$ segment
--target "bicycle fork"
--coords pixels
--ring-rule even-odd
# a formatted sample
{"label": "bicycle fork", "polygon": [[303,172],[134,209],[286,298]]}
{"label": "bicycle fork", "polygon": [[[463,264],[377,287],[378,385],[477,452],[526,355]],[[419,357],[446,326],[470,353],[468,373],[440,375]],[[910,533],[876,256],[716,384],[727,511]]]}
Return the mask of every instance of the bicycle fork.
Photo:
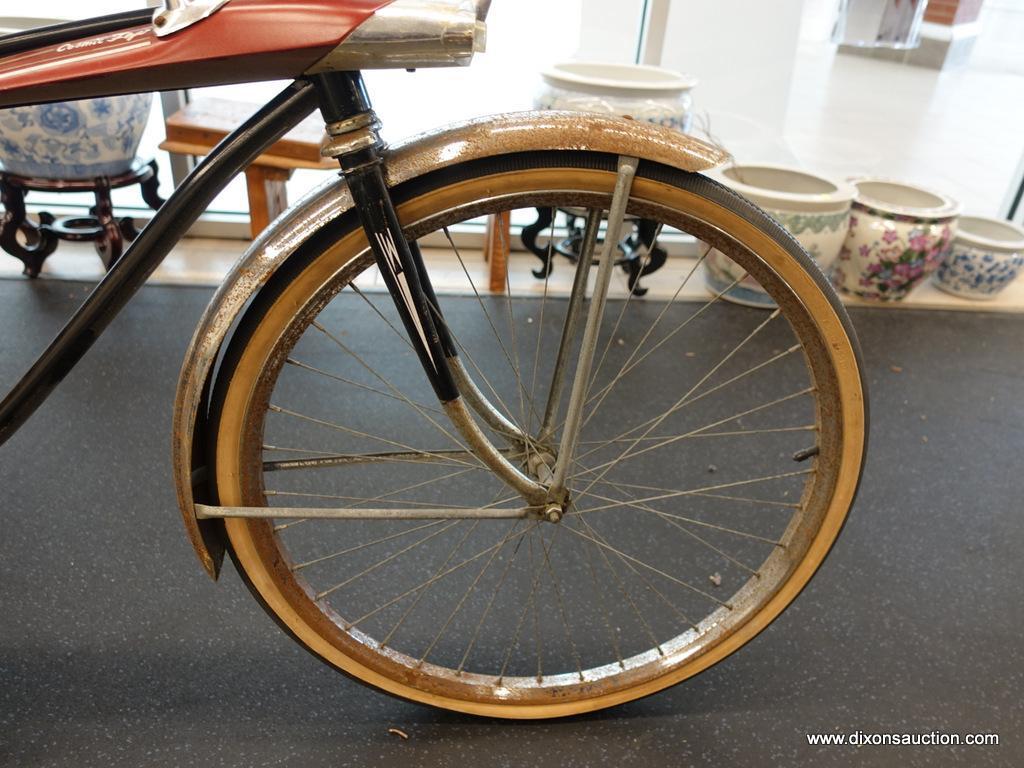
{"label": "bicycle fork", "polygon": [[[360,72],[334,72],[312,77],[329,137],[321,153],[338,160],[372,252],[421,365],[445,411],[475,456],[528,502],[526,509],[480,510],[480,517],[527,517],[558,522],[569,501],[567,486],[610,278],[637,160],[621,157],[593,297],[587,313],[583,339],[555,466],[543,466],[537,482],[515,466],[482,432],[473,415],[475,411],[493,430],[524,447],[530,443],[529,437],[497,411],[478,390],[460,362],[457,349],[443,317],[417,244],[404,237],[382,170],[384,143],[379,137],[379,123],[373,111]],[[559,372],[567,357],[577,323],[575,319],[564,327],[559,356]],[[553,401],[557,405],[562,379],[556,371],[557,387],[549,395],[549,412]],[[586,253],[580,261],[584,277],[591,260]],[[573,292],[585,290],[586,280],[577,280]],[[423,510],[442,517],[443,510]],[[580,296],[573,295],[578,309]]]}

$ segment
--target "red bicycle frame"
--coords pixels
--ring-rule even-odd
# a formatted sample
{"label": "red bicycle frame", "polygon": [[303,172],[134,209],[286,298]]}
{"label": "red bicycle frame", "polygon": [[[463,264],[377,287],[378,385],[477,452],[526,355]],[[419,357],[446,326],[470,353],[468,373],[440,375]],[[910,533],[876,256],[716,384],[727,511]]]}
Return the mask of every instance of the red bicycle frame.
{"label": "red bicycle frame", "polygon": [[45,28],[0,40],[0,108],[55,100],[295,77],[295,81],[218,145],[173,194],[0,405],[0,445],[8,439],[65,376],[161,262],[182,233],[189,228],[228,181],[319,106],[332,137],[326,154],[338,159],[361,210],[377,212],[364,222],[369,240],[425,368],[442,402],[456,397],[444,359],[452,346],[436,331],[430,306],[432,294],[418,251],[404,239],[380,170],[382,146],[359,70],[366,68],[466,65],[481,45],[489,0],[196,0],[184,6],[179,0],[167,0],[167,6],[152,18],[147,10]]}
{"label": "red bicycle frame", "polygon": [[0,107],[146,91],[175,89],[275,79],[296,79],[308,71],[389,0],[232,0],[208,17],[168,36],[158,36],[151,9],[106,18],[46,28],[0,42]]}

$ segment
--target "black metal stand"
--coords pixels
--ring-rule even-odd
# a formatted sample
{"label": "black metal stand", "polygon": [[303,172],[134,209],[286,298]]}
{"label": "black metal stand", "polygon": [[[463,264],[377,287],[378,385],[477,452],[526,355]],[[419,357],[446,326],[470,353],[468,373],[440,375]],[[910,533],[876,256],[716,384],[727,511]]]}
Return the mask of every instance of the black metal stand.
{"label": "black metal stand", "polygon": [[[531,272],[537,279],[545,279],[554,269],[554,254],[560,254],[575,264],[578,260],[584,236],[584,226],[578,222],[585,222],[585,215],[572,210],[561,210],[566,218],[568,235],[549,244],[541,245],[536,241],[544,230],[551,230],[550,237],[555,238],[553,223],[555,211],[550,208],[537,208],[538,221],[521,229],[521,238],[525,247],[541,260],[543,266]],[[618,247],[621,254],[615,262],[629,275],[628,285],[634,295],[643,296],[648,291],[639,284],[641,276],[652,274],[665,264],[668,253],[654,242],[658,233],[656,222],[636,218],[633,222],[632,231],[619,242]]]}
{"label": "black metal stand", "polygon": [[[0,248],[23,262],[25,275],[31,278],[37,277],[46,258],[54,252],[60,240],[79,241],[93,241],[104,266],[109,270],[123,254],[125,242],[134,240],[139,234],[131,217],[115,218],[110,194],[112,189],[139,184],[144,201],[156,211],[164,202],[158,193],[158,170],[156,162],[136,159],[128,171],[116,176],[77,180],[65,180],[27,177],[9,173],[0,173],[0,200],[5,210],[0,224]],[[38,214],[38,224],[28,218],[25,207],[25,196],[30,191],[67,192],[93,192],[96,204],[90,208],[88,216],[57,218],[45,211]]]}

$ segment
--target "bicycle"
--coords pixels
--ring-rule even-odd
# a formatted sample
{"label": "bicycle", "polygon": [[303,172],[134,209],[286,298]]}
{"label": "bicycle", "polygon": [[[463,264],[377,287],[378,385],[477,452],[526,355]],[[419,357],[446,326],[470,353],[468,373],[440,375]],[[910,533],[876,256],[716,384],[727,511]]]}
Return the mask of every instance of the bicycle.
{"label": "bicycle", "polygon": [[[663,690],[725,658],[760,632],[797,596],[830,551],[853,501],[866,453],[866,390],[853,327],[827,280],[792,238],[758,207],[699,174],[728,155],[692,137],[622,118],[550,112],[502,115],[444,128],[395,147],[385,148],[360,72],[365,69],[464,65],[482,45],[489,0],[281,0],[270,11],[255,0],[167,0],[165,7],[49,27],[0,39],[0,106],[286,77],[294,81],[221,143],[171,196],[0,406],[0,442],[10,437],[80,358],[229,179],[318,107],[326,126],[325,156],[338,159],[340,173],[292,207],[257,239],[220,286],[199,324],[182,367],[173,414],[173,467],[185,528],[205,571],[215,579],[228,552],[258,602],[299,643],[341,672],[402,698],[477,715],[518,718],[562,716],[600,709]],[[452,228],[477,217],[525,209],[550,211],[549,248],[555,245],[558,210],[584,222],[570,295],[529,298],[483,295],[470,279],[466,296],[436,294],[419,243],[445,242],[469,277]],[[615,260],[627,247],[637,259],[686,234],[706,245],[673,300],[714,246],[759,281],[779,307],[769,314],[723,304],[720,293],[701,303],[610,295]],[[366,286],[379,272],[391,301]]]}

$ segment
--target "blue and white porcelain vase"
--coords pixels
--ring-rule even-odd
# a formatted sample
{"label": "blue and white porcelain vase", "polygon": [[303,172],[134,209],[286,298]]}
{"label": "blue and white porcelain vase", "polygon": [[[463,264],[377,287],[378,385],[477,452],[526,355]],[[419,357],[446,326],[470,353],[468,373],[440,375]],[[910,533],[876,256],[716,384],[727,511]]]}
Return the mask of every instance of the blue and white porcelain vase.
{"label": "blue and white porcelain vase", "polygon": [[147,93],[12,108],[0,111],[0,163],[3,171],[23,176],[72,180],[118,175],[130,169],[149,117],[153,94]]}
{"label": "blue and white porcelain vase", "polygon": [[961,216],[951,251],[936,271],[934,278],[936,286],[947,292],[964,298],[976,300],[992,300],[1024,271],[1024,229],[1007,221],[975,216]]}
{"label": "blue and white porcelain vase", "polygon": [[625,116],[685,132],[689,128],[692,115],[692,99],[690,92],[697,84],[697,78],[654,66],[609,64],[592,62],[567,62],[555,65],[541,74],[543,85],[533,101],[536,109],[593,112]]}

